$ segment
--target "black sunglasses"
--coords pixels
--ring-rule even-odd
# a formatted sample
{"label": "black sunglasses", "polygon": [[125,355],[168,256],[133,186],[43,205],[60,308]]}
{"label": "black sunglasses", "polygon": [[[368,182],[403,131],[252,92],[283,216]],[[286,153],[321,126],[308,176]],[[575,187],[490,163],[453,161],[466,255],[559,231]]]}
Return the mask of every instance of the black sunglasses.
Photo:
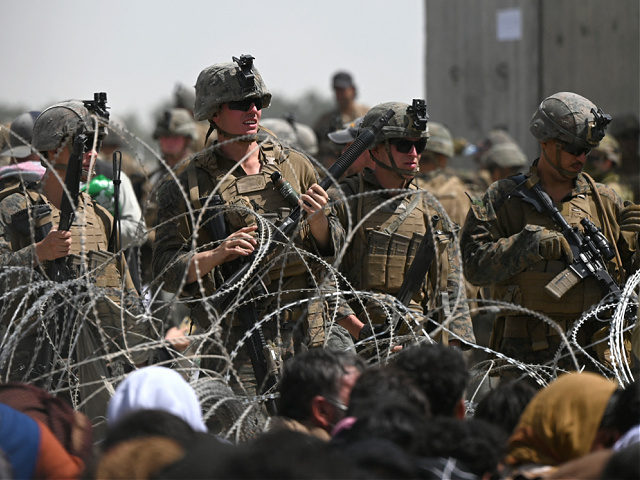
{"label": "black sunglasses", "polygon": [[421,154],[426,148],[427,139],[423,138],[416,141],[401,139],[390,139],[389,142],[390,144],[395,146],[398,152],[406,154],[410,152],[412,147],[415,147],[417,154]]}
{"label": "black sunglasses", "polygon": [[239,111],[248,111],[251,107],[253,103],[257,110],[261,110],[263,106],[263,102],[261,97],[253,97],[238,101],[234,101],[228,102],[229,109]]}
{"label": "black sunglasses", "polygon": [[562,143],[562,150],[563,150],[568,153],[575,156],[580,156],[584,154],[588,154],[591,150],[591,148],[582,147],[570,144],[564,143]]}

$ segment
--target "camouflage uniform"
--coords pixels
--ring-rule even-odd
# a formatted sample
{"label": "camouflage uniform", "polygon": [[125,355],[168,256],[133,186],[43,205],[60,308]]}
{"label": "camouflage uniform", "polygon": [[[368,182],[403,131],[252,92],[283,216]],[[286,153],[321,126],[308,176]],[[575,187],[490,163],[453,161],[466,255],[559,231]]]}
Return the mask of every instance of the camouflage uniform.
{"label": "camouflage uniform", "polygon": [[[336,202],[336,212],[344,228],[348,228],[349,217],[346,208],[350,210],[352,225],[357,224],[363,217],[375,211],[355,234],[342,262],[341,269],[353,289],[393,295],[397,293],[407,270],[413,260],[417,246],[436,212],[427,205],[424,196],[416,195],[406,196],[382,207],[379,206],[390,199],[379,184],[371,170],[367,169],[362,173],[345,179],[340,185],[342,193],[333,187],[329,192],[330,197]],[[462,271],[456,259],[451,232],[453,226],[440,218],[436,224],[437,258],[429,269],[424,286],[415,293],[409,308],[421,315],[439,307],[449,311],[459,291],[458,279]],[[474,337],[463,290],[461,294],[461,302],[456,313],[461,314],[447,326],[454,335],[468,342],[474,342]],[[374,324],[386,323],[387,316],[382,308],[371,300],[366,306],[366,316],[359,305],[359,301],[354,301],[352,306],[364,323],[368,316]],[[410,212],[396,228],[391,225],[406,211]],[[348,200],[348,207],[340,201],[343,194]],[[410,185],[409,190],[420,192],[417,187]],[[443,320],[440,314],[438,321]]]}
{"label": "camouflage uniform", "polygon": [[[255,213],[273,222],[285,218],[292,208],[274,187],[269,175],[277,170],[296,192],[304,192],[316,181],[316,174],[308,159],[298,152],[284,147],[278,143],[266,141],[260,147],[261,172],[254,175],[246,175],[236,162],[225,157],[214,147],[197,155],[190,166],[178,177],[189,197],[196,219],[210,194],[220,195],[224,204],[229,207],[224,214],[228,233],[257,223]],[[283,308],[289,303],[310,298],[318,294],[293,290],[311,288],[322,283],[322,277],[312,274],[314,262],[297,254],[290,249],[285,262],[282,256],[272,260],[271,268],[262,276],[270,295],[259,302],[258,317],[278,311],[277,320],[266,324],[264,330],[267,340],[274,343],[284,358],[307,345],[321,345],[324,340],[323,303],[317,302],[305,303],[298,307]],[[201,297],[199,282],[184,285],[183,277],[191,256],[191,247],[194,231],[182,193],[174,181],[166,181],[158,189],[159,215],[154,245],[153,264],[154,276],[162,280],[167,290],[189,296]],[[211,295],[222,282],[223,264],[202,278],[204,299],[196,304],[192,311],[192,319],[205,329],[210,328],[213,316],[207,313],[204,305],[207,296]],[[227,318],[224,324],[223,343],[229,352],[245,333],[245,327]],[[330,253],[318,251],[306,221],[302,221],[300,230],[293,242],[295,246],[317,254]],[[249,360],[243,348],[233,365],[245,381],[252,377]],[[211,248],[216,240],[207,228],[198,228],[196,240],[196,250]],[[332,228],[331,251],[340,250],[342,240],[335,232],[341,230]],[[330,214],[329,225],[335,225],[338,221]],[[226,369],[231,365],[213,365],[215,369]],[[276,338],[277,330],[282,338]]]}
{"label": "camouflage uniform", "polygon": [[[74,296],[73,310],[65,312],[65,321],[60,326],[55,310],[60,299],[46,286],[38,286],[38,282],[45,280],[51,261],[37,263],[32,237],[12,221],[12,215],[32,205],[49,205],[52,214],[35,224],[34,229],[45,223],[59,224],[60,211],[38,192],[38,184],[31,184],[25,191],[18,181],[4,186],[0,202],[0,263],[7,274],[2,276],[2,288],[5,293],[2,304],[2,332],[11,334],[1,350],[6,354],[11,353],[11,362],[2,366],[3,378],[18,381],[28,381],[62,366],[49,364],[52,358],[62,360],[72,353],[74,361],[87,360],[92,357],[124,351],[123,355],[114,357],[110,364],[117,370],[109,374],[103,361],[93,361],[73,369],[83,384],[116,374],[125,365],[143,364],[148,358],[148,351],[130,351],[133,347],[148,340],[149,331],[144,323],[138,323],[126,313],[121,320],[120,295],[122,267],[107,249],[112,226],[110,214],[85,194],[81,194],[75,220],[70,230],[72,235],[71,255],[65,257],[72,270],[80,272],[71,286],[65,287],[60,295],[64,297]],[[82,386],[82,399],[97,394],[83,410],[93,419],[104,414],[108,396],[99,384]],[[44,337],[51,334],[51,322],[58,324],[57,328],[76,329],[82,326],[75,348],[70,346],[63,335],[54,348],[62,358],[47,353],[48,340]],[[135,307],[138,298],[127,272],[124,297],[127,307]],[[52,380],[46,376],[38,381],[45,384]],[[38,304],[48,298],[47,302],[38,308]]]}
{"label": "camouflage uniform", "polygon": [[[558,323],[564,332],[590,307],[601,300],[601,290],[595,278],[588,277],[570,290],[558,301],[544,291],[545,285],[568,266],[565,260],[545,260],[538,251],[543,229],[555,231],[559,228],[547,214],[538,212],[534,207],[514,194],[518,184],[511,178],[493,183],[481,201],[474,201],[461,234],[461,243],[466,277],[474,284],[491,286],[491,298],[514,303],[543,313]],[[533,363],[549,361],[560,344],[560,338],[555,330],[540,320],[521,314],[501,314],[494,330],[493,347],[514,358]],[[622,232],[617,224],[623,205],[616,193],[607,186],[596,184],[604,205],[604,211],[612,227],[612,235],[608,242],[617,245],[624,265],[618,265],[614,259],[606,267],[617,282],[624,283],[628,274],[638,268],[637,239],[635,232]],[[580,174],[570,195],[561,203],[556,205],[569,224],[578,227],[582,218],[587,217],[601,229],[603,225],[603,213],[597,204],[593,191],[584,174]],[[587,325],[580,330],[585,338],[580,338],[582,345],[600,325]],[[528,176],[536,176],[536,170],[533,166]]]}
{"label": "camouflage uniform", "polygon": [[422,174],[416,177],[416,184],[420,188],[428,191],[438,199],[449,216],[452,221],[458,225],[463,225],[470,207],[470,201],[466,194],[466,188],[464,184],[456,174],[448,168],[433,171],[426,174]]}

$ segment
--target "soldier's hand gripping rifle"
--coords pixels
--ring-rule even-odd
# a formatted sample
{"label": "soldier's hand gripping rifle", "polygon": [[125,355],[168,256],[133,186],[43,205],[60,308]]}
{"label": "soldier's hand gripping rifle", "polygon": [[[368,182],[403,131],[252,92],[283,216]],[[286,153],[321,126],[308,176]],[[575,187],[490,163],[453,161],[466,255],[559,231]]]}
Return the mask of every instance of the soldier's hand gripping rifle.
{"label": "soldier's hand gripping rifle", "polygon": [[560,228],[571,249],[574,260],[567,268],[551,280],[545,287],[545,291],[557,300],[561,299],[566,292],[586,277],[593,277],[598,281],[604,298],[613,303],[619,302],[621,297],[621,290],[606,268],[606,262],[615,256],[615,252],[602,232],[587,218],[583,218],[580,222],[584,229],[584,233],[570,225],[555,206],[549,196],[538,183],[526,189],[526,182],[520,182],[519,195],[526,202],[531,204],[540,212],[549,215]]}
{"label": "soldier's hand gripping rifle", "polygon": [[[319,185],[326,190],[332,185],[333,179],[338,180],[361,154],[373,144],[377,135],[396,112],[390,109],[371,126],[362,130],[349,148],[341,154],[337,161],[328,169],[329,175],[322,180]],[[229,278],[223,284],[218,291],[217,301],[219,306],[228,304],[229,297],[234,290],[239,280],[243,278],[251,267],[251,261],[249,257],[245,264],[239,269]],[[299,205],[293,209],[288,217],[284,219],[277,229],[281,233],[284,240],[288,242],[291,235],[295,230],[300,219],[302,211]],[[271,248],[273,249],[278,247],[272,244]]]}

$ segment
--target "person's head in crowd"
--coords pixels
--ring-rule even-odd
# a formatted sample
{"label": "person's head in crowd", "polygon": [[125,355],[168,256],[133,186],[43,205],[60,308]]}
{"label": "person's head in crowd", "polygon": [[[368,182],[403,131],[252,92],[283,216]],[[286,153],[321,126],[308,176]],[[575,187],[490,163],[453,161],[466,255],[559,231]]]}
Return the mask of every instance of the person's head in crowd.
{"label": "person's head in crowd", "polygon": [[[237,448],[229,443],[224,443],[214,436],[207,434],[196,432],[194,438],[187,444],[183,445],[185,452],[183,456],[172,463],[167,465],[153,476],[155,480],[183,478],[186,479],[209,479],[218,478],[218,472],[226,459],[235,454]],[[235,474],[231,478],[238,478]]]}
{"label": "person's head in crowd", "polygon": [[389,365],[384,366],[379,365],[367,369],[359,377],[351,392],[347,412],[347,416],[359,418],[369,413],[379,404],[382,396],[386,400],[396,399],[400,402],[405,402],[415,407],[422,417],[429,418],[431,414],[429,402],[424,393],[417,387],[406,373]]}
{"label": "person's head in crowd", "polygon": [[429,136],[425,150],[420,157],[419,169],[422,174],[432,171],[446,168],[449,161],[454,154],[454,148],[453,139],[449,130],[442,124],[435,122],[429,122]]}
{"label": "person's head in crowd", "polygon": [[390,441],[407,452],[414,453],[418,450],[422,440],[423,433],[427,420],[420,408],[408,402],[406,398],[388,397],[383,392],[375,398],[379,401],[368,412],[361,414],[349,428],[339,429],[333,440],[333,444],[352,444],[373,438]]}
{"label": "person's head in crowd", "polygon": [[516,143],[510,142],[504,142],[493,145],[483,154],[483,165],[490,173],[491,177],[494,182],[516,174],[524,169],[527,164],[527,159],[525,155]]}
{"label": "person's head in crowd", "polygon": [[151,436],[140,438],[134,438],[120,443],[103,454],[98,463],[95,472],[95,478],[102,479],[149,479],[166,466],[178,461],[184,456],[185,450],[178,442],[164,436]]}
{"label": "person's head in crowd", "polygon": [[268,432],[251,442],[234,447],[204,439],[194,443],[183,458],[157,474],[156,479],[186,478],[193,479],[227,479],[231,478],[254,479],[300,479],[323,478],[365,478],[350,459],[321,440],[303,433],[285,430]]}
{"label": "person's head in crowd", "polygon": [[187,422],[196,431],[207,432],[203,418],[198,398],[194,390],[183,378],[179,373],[168,368],[157,366],[148,366],[130,373],[124,381],[118,386],[114,395],[109,402],[107,413],[107,422],[109,426],[113,425],[129,413],[144,409],[157,409],[166,411],[173,414]]}
{"label": "person's head in crowd", "polygon": [[62,445],[45,424],[0,402],[0,450],[4,453],[9,464],[14,478],[77,478],[85,467],[82,459],[69,453]]}
{"label": "person's head in crowd", "polygon": [[337,422],[345,416],[349,400],[350,392],[358,377],[364,368],[364,363],[358,356],[350,352],[340,352],[323,349],[311,349],[292,358],[285,365],[280,385],[279,414],[307,426],[319,428],[329,433]]}
{"label": "person's head in crowd", "polygon": [[537,392],[532,386],[525,382],[521,381],[511,381],[513,382],[502,383],[488,393],[478,404],[475,411],[474,418],[485,421],[503,429],[507,434],[511,434],[518,422],[522,413],[527,405]]}
{"label": "person's head in crowd", "polygon": [[419,456],[430,458],[436,457],[445,458],[453,457],[463,463],[458,467],[481,477],[490,477],[497,474],[500,461],[505,453],[508,436],[501,429],[481,420],[472,419],[464,420],[447,417],[437,417],[428,422],[423,433]]}
{"label": "person's head in crowd", "polygon": [[341,443],[333,446],[338,450],[353,461],[358,468],[365,472],[366,478],[383,479],[400,479],[405,478],[409,479],[420,478],[416,465],[416,459],[410,454],[393,442],[382,438],[370,437],[351,443]]}
{"label": "person's head in crowd", "polygon": [[59,397],[55,397],[42,389],[30,384],[15,382],[0,384],[0,402],[13,408],[46,425],[61,444],[70,453],[86,461],[92,456],[92,430],[90,421],[82,412],[74,411],[69,403]]}
{"label": "person's head in crowd", "polygon": [[347,113],[351,111],[357,95],[357,88],[350,73],[343,71],[339,71],[334,74],[332,78],[332,85],[336,102],[340,111],[344,113]]}
{"label": "person's head in crowd", "polygon": [[197,136],[197,129],[196,124],[190,112],[183,108],[174,108],[163,111],[156,121],[153,138],[158,141],[163,159],[167,162],[170,167],[174,167],[191,153],[190,146]]}
{"label": "person's head in crowd", "polygon": [[170,438],[183,446],[188,444],[194,437],[196,433],[194,429],[185,421],[175,415],[163,410],[153,410],[135,410],[126,415],[108,429],[105,439],[101,446],[103,451],[106,451],[118,444],[131,439],[136,438],[152,436],[161,436]]}
{"label": "person's head in crowd", "polygon": [[41,112],[37,111],[29,111],[21,114],[12,121],[9,132],[8,148],[0,152],[0,157],[11,157],[13,161],[17,163],[29,161],[39,161],[37,151],[31,146],[34,122]]}
{"label": "person's head in crowd", "polygon": [[623,389],[617,389],[610,397],[604,412],[592,446],[592,450],[604,448],[613,448],[617,441],[635,426],[640,425],[640,386],[638,380],[636,380]]}
{"label": "person's head in crowd", "polygon": [[621,450],[614,452],[605,466],[599,478],[603,480],[609,480],[613,479],[620,480],[637,480],[640,476],[640,443],[636,442],[628,446]]}
{"label": "person's head in crowd", "polygon": [[425,395],[429,401],[432,415],[437,416],[441,415],[461,418],[465,416],[464,394],[469,376],[461,350],[435,343],[430,345],[426,343],[403,349],[396,357],[393,364],[397,368],[405,372]]}
{"label": "person's head in crowd", "polygon": [[509,441],[509,451],[504,461],[511,466],[518,466],[526,464],[553,466],[581,457],[591,451],[600,424],[607,404],[616,387],[616,383],[601,376],[590,372],[564,374],[536,394],[526,407]]}

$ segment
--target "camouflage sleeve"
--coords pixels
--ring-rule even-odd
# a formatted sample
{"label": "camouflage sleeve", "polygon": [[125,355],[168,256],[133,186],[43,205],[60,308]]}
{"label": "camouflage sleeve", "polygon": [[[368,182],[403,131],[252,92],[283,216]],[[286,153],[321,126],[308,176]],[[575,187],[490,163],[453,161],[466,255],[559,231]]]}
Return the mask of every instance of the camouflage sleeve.
{"label": "camouflage sleeve", "polygon": [[158,215],[155,227],[155,238],[153,243],[152,270],[154,279],[164,282],[163,289],[172,292],[177,292],[183,282],[183,278],[188,267],[192,240],[190,224],[187,218],[188,214],[184,199],[178,186],[172,179],[161,184],[157,192]]}
{"label": "camouflage sleeve", "polygon": [[539,243],[543,227],[534,225],[527,225],[520,232],[514,233],[502,231],[498,223],[496,212],[504,200],[503,184],[499,182],[491,186],[482,199],[474,201],[468,214],[463,228],[461,232],[460,240],[465,277],[474,285],[488,285],[501,282],[519,273],[529,266],[542,260],[539,254]]}
{"label": "camouflage sleeve", "polygon": [[26,201],[24,196],[20,194],[12,194],[3,199],[0,205],[0,265],[5,266],[32,266],[35,261],[35,251],[33,243],[24,247],[16,251],[13,250],[11,240],[11,215],[25,208],[26,206]]}

